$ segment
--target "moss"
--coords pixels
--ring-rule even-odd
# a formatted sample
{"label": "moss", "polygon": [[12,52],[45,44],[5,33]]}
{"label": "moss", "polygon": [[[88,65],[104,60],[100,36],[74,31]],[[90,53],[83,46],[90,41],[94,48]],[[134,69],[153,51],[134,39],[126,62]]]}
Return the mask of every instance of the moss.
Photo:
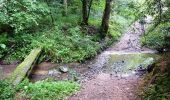
{"label": "moss", "polygon": [[20,65],[16,68],[12,74],[10,79],[13,84],[13,85],[17,85],[18,84],[24,79],[27,74],[29,74],[29,72],[32,68],[38,57],[39,56],[42,49],[40,48],[35,48],[37,49],[33,49],[31,52]]}

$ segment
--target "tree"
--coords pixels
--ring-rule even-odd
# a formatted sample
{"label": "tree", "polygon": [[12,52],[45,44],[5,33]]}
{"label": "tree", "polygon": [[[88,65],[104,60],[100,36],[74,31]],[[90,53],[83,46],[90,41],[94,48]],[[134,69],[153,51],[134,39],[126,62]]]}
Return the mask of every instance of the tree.
{"label": "tree", "polygon": [[112,0],[106,0],[105,8],[104,11],[102,20],[101,29],[101,37],[105,37],[106,33],[108,32],[109,26],[110,13],[111,11]]}
{"label": "tree", "polygon": [[89,20],[90,11],[92,3],[93,0],[88,1],[90,0],[82,0],[82,13],[83,17],[82,15],[83,19],[82,24],[84,25],[88,25],[88,18]]}
{"label": "tree", "polygon": [[67,9],[68,5],[67,0],[63,0],[64,12],[64,14],[62,14],[66,16],[67,14]]}

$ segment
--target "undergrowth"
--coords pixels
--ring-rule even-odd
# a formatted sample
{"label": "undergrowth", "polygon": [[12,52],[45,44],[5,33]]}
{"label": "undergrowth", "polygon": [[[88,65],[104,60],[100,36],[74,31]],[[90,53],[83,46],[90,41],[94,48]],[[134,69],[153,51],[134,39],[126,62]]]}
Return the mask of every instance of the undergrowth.
{"label": "undergrowth", "polygon": [[147,75],[146,75],[144,80],[145,80],[143,88],[141,94],[142,100],[169,100],[170,98],[170,67],[169,69],[170,65],[169,66],[170,62],[169,63],[168,59],[170,57],[165,54],[165,57],[160,61],[156,64],[152,72]]}
{"label": "undergrowth", "polygon": [[[113,42],[111,41],[116,41],[131,23],[135,20],[135,15],[133,14],[137,11],[130,11],[136,7],[132,6],[137,4],[135,2],[123,0],[123,1],[119,0],[114,3],[116,3],[113,7],[111,14],[109,26],[110,26],[109,31],[107,35],[112,37],[113,39],[106,37],[105,43],[100,39],[99,32],[100,27],[104,9],[105,5],[105,1],[94,1],[92,5],[91,10],[89,21],[89,26],[93,26],[97,30],[93,34],[83,29],[87,27],[85,27],[80,24],[82,19],[79,13],[81,13],[81,1],[77,0],[69,1],[67,15],[63,15],[64,10],[62,5],[60,1],[51,1],[47,2],[43,1],[30,1],[28,0],[20,2],[20,1],[11,0],[10,2],[3,1],[3,9],[1,9],[2,13],[0,13],[0,17],[5,19],[0,21],[0,61],[3,60],[10,63],[16,60],[22,61],[29,53],[33,48],[42,47],[43,51],[40,57],[40,61],[48,61],[60,63],[76,62],[76,61],[80,62],[85,60],[94,56],[104,48],[105,48]],[[26,8],[24,7],[28,8],[23,12],[21,8]],[[9,16],[9,14],[4,13],[7,12],[14,16]],[[123,3],[125,5],[120,5]],[[7,32],[6,28],[9,30]],[[22,3],[22,5],[19,4]],[[126,16],[129,15],[129,17]]]}
{"label": "undergrowth", "polygon": [[158,50],[162,48],[165,48],[170,46],[170,40],[169,42],[170,36],[170,30],[169,32],[170,23],[169,22],[163,23],[159,24],[156,28],[155,25],[150,26],[150,29],[149,27],[147,34],[146,32],[146,36],[145,34],[142,39],[141,38],[142,44],[154,49],[158,49]]}
{"label": "undergrowth", "polygon": [[12,99],[19,100],[25,99],[34,100],[62,100],[66,99],[66,97],[78,91],[80,87],[80,85],[78,83],[69,81],[50,81],[46,80],[42,81],[37,81],[39,82],[33,83],[29,82],[28,79],[25,79],[23,82],[16,86],[15,87],[11,85],[12,84],[7,81],[1,80],[0,83],[0,100],[14,100]]}
{"label": "undergrowth", "polygon": [[[7,61],[20,60],[24,59],[25,56],[29,53],[31,49],[39,47],[41,47],[43,48],[43,52],[40,59],[42,61],[46,60],[54,62],[68,62],[81,61],[92,56],[95,56],[97,53],[101,48],[100,44],[96,41],[92,41],[94,40],[94,36],[91,36],[83,34],[80,30],[80,26],[79,28],[78,26],[73,28],[68,28],[68,29],[63,31],[57,27],[55,27],[55,29],[49,31],[33,34],[19,34],[14,37],[10,37],[7,42],[8,42],[9,45],[12,41],[15,45],[14,46],[15,52],[11,52],[6,58]],[[9,51],[7,52],[10,52],[10,48]]]}

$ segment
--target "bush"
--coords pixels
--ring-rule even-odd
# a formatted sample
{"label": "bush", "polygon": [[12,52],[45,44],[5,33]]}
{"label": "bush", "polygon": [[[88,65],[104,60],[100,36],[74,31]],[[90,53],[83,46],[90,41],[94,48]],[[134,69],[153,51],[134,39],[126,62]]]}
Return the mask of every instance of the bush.
{"label": "bush", "polygon": [[0,80],[0,99],[3,100],[13,100],[15,98],[17,100],[17,99],[21,99],[25,98],[33,100],[61,100],[66,99],[66,96],[70,95],[76,92],[80,89],[80,85],[78,83],[69,81],[61,81],[57,82],[53,81],[39,81],[35,83],[30,83],[28,79],[26,79],[18,85],[14,87],[11,83],[6,80]]}
{"label": "bush", "polygon": [[170,46],[170,42],[169,39],[165,39],[169,37],[170,37],[170,33],[167,29],[170,27],[170,23],[168,21],[167,23],[163,23],[159,25],[156,27],[151,26],[149,29],[152,31],[150,32],[148,32],[146,36],[143,36],[142,40],[141,40],[143,44],[144,45],[145,45],[151,48],[156,49],[166,48],[166,47]]}
{"label": "bush", "polygon": [[61,100],[66,99],[66,96],[70,95],[78,91],[80,87],[79,84],[78,84],[74,82],[65,81],[55,82],[39,81],[35,83],[29,83],[26,87],[25,85],[23,90],[24,92],[22,93],[30,99],[33,100]]}

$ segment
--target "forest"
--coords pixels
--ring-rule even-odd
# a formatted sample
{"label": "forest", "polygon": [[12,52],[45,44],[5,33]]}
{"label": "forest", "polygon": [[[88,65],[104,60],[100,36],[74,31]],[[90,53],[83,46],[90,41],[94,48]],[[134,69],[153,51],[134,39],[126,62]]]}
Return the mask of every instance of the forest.
{"label": "forest", "polygon": [[0,83],[0,100],[169,100],[170,98],[170,52],[170,0],[0,0]]}

